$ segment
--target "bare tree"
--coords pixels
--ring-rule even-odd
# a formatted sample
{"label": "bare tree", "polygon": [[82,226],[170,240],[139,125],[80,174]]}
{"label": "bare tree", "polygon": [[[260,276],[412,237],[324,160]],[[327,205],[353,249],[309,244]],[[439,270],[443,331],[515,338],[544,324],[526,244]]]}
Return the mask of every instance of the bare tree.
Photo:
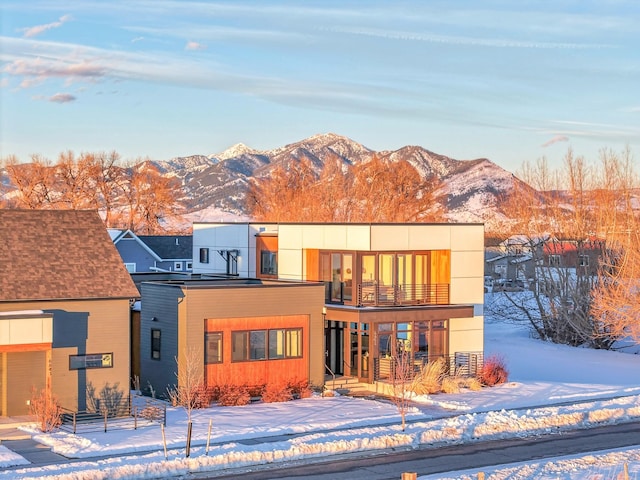
{"label": "bare tree", "polygon": [[270,221],[298,221],[315,222],[322,221],[345,222],[393,222],[434,221],[442,218],[441,200],[434,194],[441,184],[435,177],[423,180],[416,169],[407,162],[384,161],[375,156],[369,161],[353,166],[336,157],[327,159],[322,168],[317,174],[310,159],[305,159],[276,167],[271,173],[271,177],[254,179],[251,183],[248,195],[248,207],[254,219]]}
{"label": "bare tree", "polygon": [[82,209],[97,208],[96,182],[93,175],[94,171],[93,158],[94,157],[84,154],[77,158],[71,150],[61,153],[55,166],[56,184],[56,189],[58,193],[57,203],[62,208],[72,209],[77,210]]}
{"label": "bare tree", "polygon": [[413,388],[413,384],[415,376],[415,371],[412,352],[404,348],[397,348],[392,358],[392,369],[390,378],[393,391],[393,395],[392,400],[396,407],[401,417],[401,423],[402,431],[405,431],[406,421],[406,415],[412,404]]}
{"label": "bare tree", "polygon": [[[636,232],[636,217],[632,197],[637,184],[628,149],[622,155],[606,150],[601,151],[599,164],[588,163],[568,150],[562,170],[551,171],[544,159],[534,166],[524,165],[523,180],[536,188],[517,192],[510,202],[513,209],[511,216],[516,219],[512,233],[522,234],[528,239],[525,246],[535,268],[530,291],[523,294],[504,293],[507,311],[515,312],[529,323],[539,338],[572,345],[587,345],[594,348],[612,349],[619,339],[634,332],[638,317],[632,314],[628,304],[637,292],[632,285],[637,277],[637,242],[631,242],[620,233]],[[624,300],[628,305],[618,303]]]}
{"label": "bare tree", "polygon": [[186,456],[189,457],[192,429],[192,412],[194,408],[203,408],[204,405],[203,398],[206,394],[202,369],[204,364],[202,356],[202,351],[194,348],[190,348],[179,358],[175,358],[177,369],[177,384],[168,389],[168,394],[172,404],[183,407],[187,413],[188,423],[186,450]]}
{"label": "bare tree", "polygon": [[18,194],[15,198],[16,204],[18,208],[35,209],[52,208],[55,198],[54,192],[55,178],[54,172],[49,160],[37,155],[33,155],[30,163],[19,163],[17,157],[13,156],[8,158],[5,163],[5,168],[10,182],[16,189]]}

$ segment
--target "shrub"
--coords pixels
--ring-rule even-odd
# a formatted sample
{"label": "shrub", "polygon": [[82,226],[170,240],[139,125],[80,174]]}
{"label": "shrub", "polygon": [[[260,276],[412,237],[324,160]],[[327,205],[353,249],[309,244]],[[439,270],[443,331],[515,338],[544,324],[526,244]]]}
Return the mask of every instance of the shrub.
{"label": "shrub", "polygon": [[443,393],[451,394],[460,393],[460,385],[464,380],[460,377],[453,376],[453,377],[449,376],[445,376],[442,380],[441,385],[441,389]]}
{"label": "shrub", "polygon": [[275,383],[271,384],[267,384],[262,394],[262,398],[263,402],[268,403],[282,402],[289,401],[293,399],[292,391],[289,386],[282,384]]}
{"label": "shrub", "polygon": [[248,386],[228,385],[219,387],[218,405],[223,406],[237,406],[250,404],[251,396],[247,387]]}
{"label": "shrub", "polygon": [[47,433],[51,432],[61,425],[62,421],[62,410],[56,397],[52,392],[49,384],[44,389],[40,390],[33,388],[32,390],[30,404],[30,413],[34,416],[38,423],[41,431]]}
{"label": "shrub", "polygon": [[496,355],[486,358],[479,374],[479,380],[483,385],[492,386],[498,385],[504,383],[508,380],[508,371],[506,368],[505,362],[503,358]]}
{"label": "shrub", "polygon": [[446,368],[445,360],[443,358],[439,358],[431,362],[426,363],[414,379],[412,385],[412,391],[418,395],[430,394],[439,392],[441,389],[442,382]]}
{"label": "shrub", "polygon": [[256,385],[252,385],[246,386],[247,389],[250,396],[251,397],[261,397],[267,385],[263,384],[258,384]]}
{"label": "shrub", "polygon": [[474,377],[466,377],[464,386],[469,389],[473,391],[478,391],[482,389],[482,385],[478,378]]}
{"label": "shrub", "polygon": [[205,384],[203,383],[199,383],[194,387],[193,392],[192,407],[196,409],[200,409],[207,408],[210,406],[213,396],[213,389]]}
{"label": "shrub", "polygon": [[287,385],[293,395],[299,398],[308,398],[312,396],[313,391],[308,381],[304,380],[290,380]]}

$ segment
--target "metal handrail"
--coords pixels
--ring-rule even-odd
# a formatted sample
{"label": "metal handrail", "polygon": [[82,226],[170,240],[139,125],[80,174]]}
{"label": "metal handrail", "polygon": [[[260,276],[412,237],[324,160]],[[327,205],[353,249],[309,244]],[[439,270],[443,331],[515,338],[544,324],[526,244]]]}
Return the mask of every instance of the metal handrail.
{"label": "metal handrail", "polygon": [[325,363],[325,369],[331,374],[332,378],[332,390],[335,390],[335,387],[336,375],[329,366]]}

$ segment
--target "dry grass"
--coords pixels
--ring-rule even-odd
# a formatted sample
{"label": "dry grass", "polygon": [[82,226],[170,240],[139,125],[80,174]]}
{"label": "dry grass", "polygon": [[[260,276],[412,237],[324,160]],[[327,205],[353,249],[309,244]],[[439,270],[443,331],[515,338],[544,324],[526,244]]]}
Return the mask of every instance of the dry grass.
{"label": "dry grass", "polygon": [[418,395],[431,394],[441,391],[442,387],[442,382],[445,377],[445,359],[439,358],[432,362],[425,364],[413,381],[411,390]]}

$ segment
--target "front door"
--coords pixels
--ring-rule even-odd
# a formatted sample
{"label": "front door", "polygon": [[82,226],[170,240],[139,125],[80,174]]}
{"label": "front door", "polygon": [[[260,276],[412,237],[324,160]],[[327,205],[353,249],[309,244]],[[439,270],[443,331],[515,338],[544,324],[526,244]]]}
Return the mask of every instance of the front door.
{"label": "front door", "polygon": [[325,329],[325,361],[328,374],[344,375],[344,358],[343,354],[344,350],[344,323],[335,321],[327,321]]}
{"label": "front door", "polygon": [[358,377],[359,381],[371,383],[372,359],[370,355],[370,324],[366,323],[354,323],[350,323],[349,336],[350,336],[349,347],[350,374],[354,377]]}

